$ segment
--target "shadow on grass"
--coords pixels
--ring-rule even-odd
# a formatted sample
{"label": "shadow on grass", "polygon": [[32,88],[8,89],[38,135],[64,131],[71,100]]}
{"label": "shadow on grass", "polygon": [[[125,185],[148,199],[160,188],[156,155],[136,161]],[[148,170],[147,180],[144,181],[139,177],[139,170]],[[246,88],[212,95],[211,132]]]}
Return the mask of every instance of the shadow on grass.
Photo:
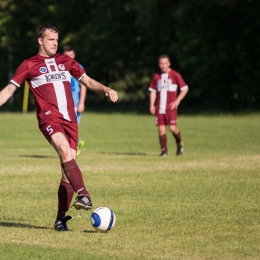
{"label": "shadow on grass", "polygon": [[41,159],[52,158],[56,158],[56,156],[51,156],[37,155],[19,155],[19,157],[31,158],[35,158],[39,159],[37,158]]}
{"label": "shadow on grass", "polygon": [[98,233],[98,231],[94,230],[83,230],[84,233]]}
{"label": "shadow on grass", "polygon": [[28,224],[17,223],[9,222],[0,222],[0,226],[6,227],[21,228],[39,229],[53,229],[53,228],[41,226],[36,226]]}
{"label": "shadow on grass", "polygon": [[[19,228],[36,229],[54,230],[52,229],[54,228],[42,226],[36,226],[28,224],[17,223],[11,222],[0,222],[0,226],[6,227]],[[101,233],[95,230],[83,230],[82,232],[91,234],[96,233]]]}
{"label": "shadow on grass", "polygon": [[121,152],[123,153],[117,152],[100,152],[100,154],[104,154],[115,155],[121,155],[136,156],[147,156],[147,154],[145,153],[131,153]]}

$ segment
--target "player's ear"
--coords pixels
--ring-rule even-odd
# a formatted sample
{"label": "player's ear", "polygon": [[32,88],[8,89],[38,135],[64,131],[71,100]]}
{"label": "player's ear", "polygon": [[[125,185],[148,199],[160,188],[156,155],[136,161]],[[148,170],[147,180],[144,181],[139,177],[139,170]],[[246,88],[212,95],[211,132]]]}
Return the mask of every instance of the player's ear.
{"label": "player's ear", "polygon": [[38,39],[39,46],[40,44],[42,46],[43,45],[42,42],[43,39],[40,37]]}

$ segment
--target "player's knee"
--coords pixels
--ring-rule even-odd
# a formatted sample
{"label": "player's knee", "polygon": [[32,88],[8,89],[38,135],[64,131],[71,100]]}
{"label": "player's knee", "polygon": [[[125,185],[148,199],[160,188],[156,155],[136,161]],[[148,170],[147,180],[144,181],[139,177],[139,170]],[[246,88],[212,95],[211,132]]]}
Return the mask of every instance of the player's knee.
{"label": "player's knee", "polygon": [[170,125],[170,129],[172,133],[177,134],[179,131],[176,125]]}
{"label": "player's knee", "polygon": [[159,127],[159,135],[165,135],[166,134],[166,130],[165,127]]}
{"label": "player's knee", "polygon": [[166,131],[159,131],[159,135],[161,136],[166,134]]}
{"label": "player's knee", "polygon": [[62,161],[66,161],[70,159],[71,159],[71,154],[70,147],[66,144],[61,144],[59,147],[59,154],[62,160]]}

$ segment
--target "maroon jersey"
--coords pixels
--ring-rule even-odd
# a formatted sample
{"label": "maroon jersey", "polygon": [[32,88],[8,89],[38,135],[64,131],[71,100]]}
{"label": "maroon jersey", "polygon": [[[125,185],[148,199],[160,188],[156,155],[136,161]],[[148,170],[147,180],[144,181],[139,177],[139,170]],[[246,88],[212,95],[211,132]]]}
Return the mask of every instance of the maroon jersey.
{"label": "maroon jersey", "polygon": [[171,109],[170,108],[169,104],[175,101],[177,97],[178,92],[178,88],[181,92],[189,87],[187,85],[180,74],[176,71],[171,69],[169,73],[155,73],[150,83],[149,90],[149,91],[156,92],[156,102],[155,100],[156,113],[162,114],[166,114],[166,111]]}
{"label": "maroon jersey", "polygon": [[56,54],[52,57],[48,58],[43,57],[38,54],[24,61],[17,69],[10,82],[19,87],[27,79],[30,88],[34,95],[36,107],[36,112],[39,124],[40,125],[50,121],[61,118],[73,122],[77,122],[71,90],[71,75],[75,77],[78,80],[85,76],[85,72],[79,65],[77,61],[65,55]]}

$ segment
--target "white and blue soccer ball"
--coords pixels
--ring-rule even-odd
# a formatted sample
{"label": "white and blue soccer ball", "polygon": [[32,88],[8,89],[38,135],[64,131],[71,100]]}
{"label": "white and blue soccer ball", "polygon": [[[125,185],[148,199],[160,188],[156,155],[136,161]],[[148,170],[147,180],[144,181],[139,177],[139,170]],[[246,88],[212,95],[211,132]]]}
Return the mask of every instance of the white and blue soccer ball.
{"label": "white and blue soccer ball", "polygon": [[116,219],[114,212],[110,209],[106,207],[98,207],[100,208],[96,208],[92,213],[90,218],[92,226],[97,230],[100,231],[104,232],[108,231],[115,225]]}

